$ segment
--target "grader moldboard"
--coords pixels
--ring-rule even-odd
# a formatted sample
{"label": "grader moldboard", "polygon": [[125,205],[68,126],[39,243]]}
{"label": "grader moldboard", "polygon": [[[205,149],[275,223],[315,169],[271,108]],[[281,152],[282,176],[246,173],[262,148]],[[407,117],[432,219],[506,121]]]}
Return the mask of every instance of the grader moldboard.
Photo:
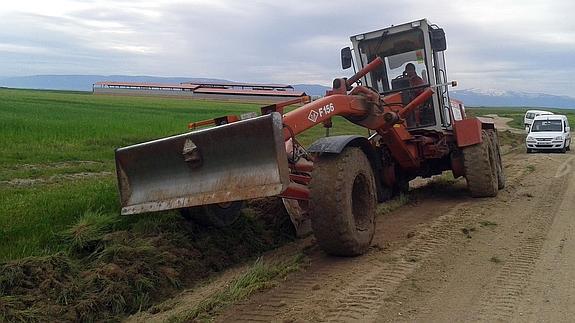
{"label": "grader moldboard", "polygon": [[[355,256],[366,252],[374,236],[376,205],[408,189],[408,182],[418,176],[429,177],[450,169],[455,177],[465,176],[470,194],[475,197],[494,197],[505,183],[496,130],[491,119],[466,118],[463,103],[449,98],[448,86],[456,83],[447,81],[444,53],[446,46],[444,30],[424,19],[350,37],[354,50],[347,48],[341,49],[343,69],[353,66],[353,55],[360,70],[350,78],[337,78],[325,96],[284,113],[284,106],[300,102],[295,100],[263,107],[261,116],[246,119],[236,116],[227,116],[204,122],[190,124],[190,128],[211,123],[213,127],[117,149],[116,163],[123,215],[172,209],[188,210],[189,214],[221,226],[231,222],[238,216],[243,200],[273,196],[282,197],[296,227],[301,227],[304,220],[309,219],[314,234],[321,248],[330,255]],[[355,124],[369,129],[369,136],[351,135],[323,137],[306,149],[296,139],[297,135],[320,124],[327,128],[332,127],[331,118],[340,116]]]}

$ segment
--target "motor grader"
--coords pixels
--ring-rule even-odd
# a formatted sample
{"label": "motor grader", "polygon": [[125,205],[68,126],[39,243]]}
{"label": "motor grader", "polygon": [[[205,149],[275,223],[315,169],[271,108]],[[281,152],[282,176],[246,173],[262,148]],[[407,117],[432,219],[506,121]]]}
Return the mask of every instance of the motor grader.
{"label": "motor grader", "polygon": [[[116,150],[116,165],[123,215],[178,209],[191,216],[207,219],[216,224],[224,225],[234,220],[244,200],[274,196],[282,197],[294,223],[298,228],[308,218],[320,247],[330,255],[353,256],[367,252],[374,234],[377,203],[383,203],[408,188],[409,181],[417,177],[429,177],[450,170],[456,178],[464,175],[471,197],[493,197],[504,187],[505,181],[496,130],[491,119],[466,117],[463,103],[450,99],[448,87],[456,84],[448,81],[444,56],[447,47],[444,30],[424,19],[350,37],[354,49],[346,48],[341,50],[342,68],[358,67],[359,71],[349,78],[336,78],[324,97],[304,104],[285,112],[287,105],[303,102],[295,100],[263,107],[258,117],[226,116],[205,122],[189,124],[191,129],[209,124],[213,126]],[[319,125],[330,129],[334,116],[366,128],[367,135],[325,136],[306,148],[298,142],[297,135]],[[409,64],[412,72],[406,73]]]}

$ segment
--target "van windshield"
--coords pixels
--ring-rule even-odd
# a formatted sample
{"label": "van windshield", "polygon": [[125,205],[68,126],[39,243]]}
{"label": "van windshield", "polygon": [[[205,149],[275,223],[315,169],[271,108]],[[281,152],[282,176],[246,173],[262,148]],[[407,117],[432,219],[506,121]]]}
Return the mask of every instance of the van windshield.
{"label": "van windshield", "polygon": [[562,130],[562,121],[560,120],[535,120],[532,125],[531,130],[533,132],[561,132]]}

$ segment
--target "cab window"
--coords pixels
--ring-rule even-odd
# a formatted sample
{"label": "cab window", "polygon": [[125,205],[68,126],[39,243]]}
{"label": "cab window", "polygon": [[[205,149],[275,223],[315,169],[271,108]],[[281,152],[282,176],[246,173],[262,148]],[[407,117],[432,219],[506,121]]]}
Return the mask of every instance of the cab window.
{"label": "cab window", "polygon": [[420,79],[420,83],[425,84],[429,84],[429,76],[425,61],[424,39],[422,30],[417,29],[390,35],[385,34],[380,37],[363,41],[359,43],[359,50],[363,58],[370,62],[379,56],[383,59],[385,65],[370,73],[370,77],[372,82],[371,86],[379,92],[386,92],[392,90],[398,90],[414,86],[409,83],[405,73],[407,65],[411,64],[415,66],[415,72]]}

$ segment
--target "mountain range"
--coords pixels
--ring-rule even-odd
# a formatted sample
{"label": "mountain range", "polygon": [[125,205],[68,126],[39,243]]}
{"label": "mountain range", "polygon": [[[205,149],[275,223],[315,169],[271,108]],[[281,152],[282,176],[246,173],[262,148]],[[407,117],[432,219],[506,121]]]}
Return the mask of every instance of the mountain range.
{"label": "mountain range", "polygon": [[[206,78],[172,77],[140,76],[116,75],[35,75],[16,77],[0,78],[0,87],[82,91],[91,91],[94,83],[101,81],[132,82],[159,83],[204,82],[235,83],[231,81],[222,79]],[[575,97],[563,96],[541,93],[530,93],[526,92],[483,89],[464,89],[450,91],[451,96],[464,102],[466,106],[525,107],[571,108],[575,109]],[[313,96],[323,96],[330,87],[317,84],[293,84],[295,91],[301,91]]]}
{"label": "mountain range", "polygon": [[451,97],[458,99],[464,102],[466,106],[481,106],[504,107],[531,107],[560,108],[575,109],[575,97],[554,95],[542,93],[535,93],[516,91],[511,91],[488,89],[481,89],[471,88],[473,89],[455,90],[450,92]]}

